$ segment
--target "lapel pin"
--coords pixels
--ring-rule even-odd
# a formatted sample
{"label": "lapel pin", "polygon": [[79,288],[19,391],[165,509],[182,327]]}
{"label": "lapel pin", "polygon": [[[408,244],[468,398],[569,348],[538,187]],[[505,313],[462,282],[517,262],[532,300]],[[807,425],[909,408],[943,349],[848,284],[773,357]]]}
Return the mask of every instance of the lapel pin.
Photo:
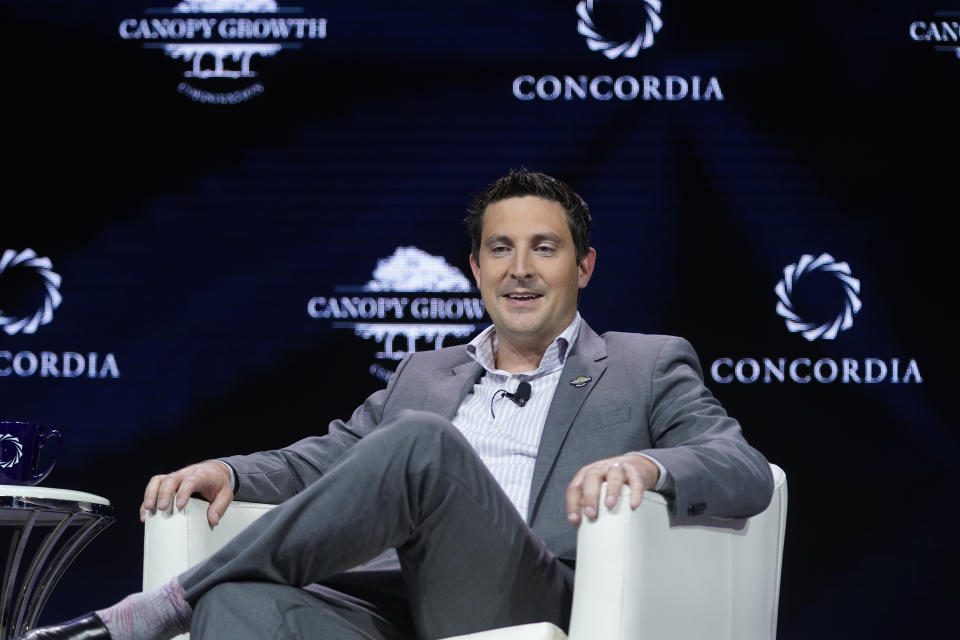
{"label": "lapel pin", "polygon": [[582,387],[592,380],[592,377],[586,376],[581,375],[571,380],[570,384],[576,387]]}

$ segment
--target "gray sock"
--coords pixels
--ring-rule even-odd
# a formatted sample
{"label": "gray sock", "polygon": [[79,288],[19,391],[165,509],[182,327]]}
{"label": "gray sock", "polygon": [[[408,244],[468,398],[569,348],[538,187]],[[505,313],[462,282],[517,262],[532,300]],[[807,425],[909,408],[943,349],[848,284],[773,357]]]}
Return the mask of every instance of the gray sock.
{"label": "gray sock", "polygon": [[177,635],[189,632],[192,615],[192,609],[185,599],[182,587],[177,580],[173,580],[155,591],[132,594],[112,607],[95,612],[107,628],[113,640],[167,640]]}

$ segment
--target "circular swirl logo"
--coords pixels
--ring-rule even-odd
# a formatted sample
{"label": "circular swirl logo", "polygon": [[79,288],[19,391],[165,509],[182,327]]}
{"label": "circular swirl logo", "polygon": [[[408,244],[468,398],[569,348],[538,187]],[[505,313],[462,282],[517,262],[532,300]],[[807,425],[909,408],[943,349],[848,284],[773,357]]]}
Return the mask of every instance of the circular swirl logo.
{"label": "circular swirl logo", "polygon": [[[821,338],[829,340],[835,339],[839,332],[851,328],[853,324],[853,316],[860,310],[862,303],[858,296],[860,289],[860,281],[853,277],[849,265],[845,262],[837,262],[830,254],[824,253],[816,258],[805,253],[797,263],[786,266],[783,271],[784,276],[774,288],[779,299],[776,309],[777,314],[784,318],[787,329],[791,332],[799,332],[808,342]],[[841,282],[845,295],[844,306],[834,320],[820,324],[805,321],[796,313],[791,297],[795,285],[804,275],[817,271],[822,271],[833,275]]]}
{"label": "circular swirl logo", "polygon": [[21,459],[23,452],[23,448],[18,438],[9,434],[0,434],[0,468],[10,468],[16,465]]}
{"label": "circular swirl logo", "polygon": [[588,48],[593,51],[600,51],[609,59],[615,59],[620,57],[635,58],[638,54],[640,49],[646,49],[652,46],[654,42],[654,35],[662,28],[662,21],[659,15],[662,5],[661,0],[644,0],[644,7],[647,15],[643,29],[635,39],[624,42],[619,42],[608,40],[598,32],[593,20],[595,0],[582,0],[578,3],[576,11],[579,17],[578,26],[578,32],[586,38]]}
{"label": "circular swirl logo", "polygon": [[43,279],[46,290],[43,305],[34,314],[23,317],[6,316],[0,307],[0,327],[9,335],[14,335],[21,331],[27,334],[33,334],[39,326],[48,324],[53,319],[53,311],[60,305],[62,298],[59,289],[61,282],[60,275],[52,271],[52,263],[48,257],[40,257],[31,249],[27,248],[19,253],[11,249],[6,250],[0,260],[0,276],[8,269],[19,266],[26,268],[34,269]]}

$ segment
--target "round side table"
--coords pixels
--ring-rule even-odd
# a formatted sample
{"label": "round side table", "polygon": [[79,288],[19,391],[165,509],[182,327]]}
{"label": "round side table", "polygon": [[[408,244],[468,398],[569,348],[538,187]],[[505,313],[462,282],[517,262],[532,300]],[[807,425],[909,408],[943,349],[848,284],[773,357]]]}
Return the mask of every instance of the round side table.
{"label": "round side table", "polygon": [[[0,640],[16,637],[35,626],[37,620],[53,589],[70,564],[93,539],[114,521],[113,508],[107,499],[85,492],[34,486],[0,485],[0,528],[9,532],[9,546],[0,593]],[[25,574],[20,575],[21,562],[29,561]],[[37,535],[30,538],[35,530]]]}

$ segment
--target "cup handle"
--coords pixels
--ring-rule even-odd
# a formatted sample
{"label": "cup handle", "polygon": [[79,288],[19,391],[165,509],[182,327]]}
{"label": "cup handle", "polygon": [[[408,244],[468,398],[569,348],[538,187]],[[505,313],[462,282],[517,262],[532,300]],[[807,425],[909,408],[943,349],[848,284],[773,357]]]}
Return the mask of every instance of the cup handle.
{"label": "cup handle", "polygon": [[62,443],[62,434],[56,429],[52,428],[48,428],[38,433],[37,438],[39,448],[45,447],[48,439],[52,437],[56,437],[56,450],[46,468],[41,472],[34,474],[32,480],[34,484],[38,483],[44,479],[50,472],[53,468],[59,455]]}

